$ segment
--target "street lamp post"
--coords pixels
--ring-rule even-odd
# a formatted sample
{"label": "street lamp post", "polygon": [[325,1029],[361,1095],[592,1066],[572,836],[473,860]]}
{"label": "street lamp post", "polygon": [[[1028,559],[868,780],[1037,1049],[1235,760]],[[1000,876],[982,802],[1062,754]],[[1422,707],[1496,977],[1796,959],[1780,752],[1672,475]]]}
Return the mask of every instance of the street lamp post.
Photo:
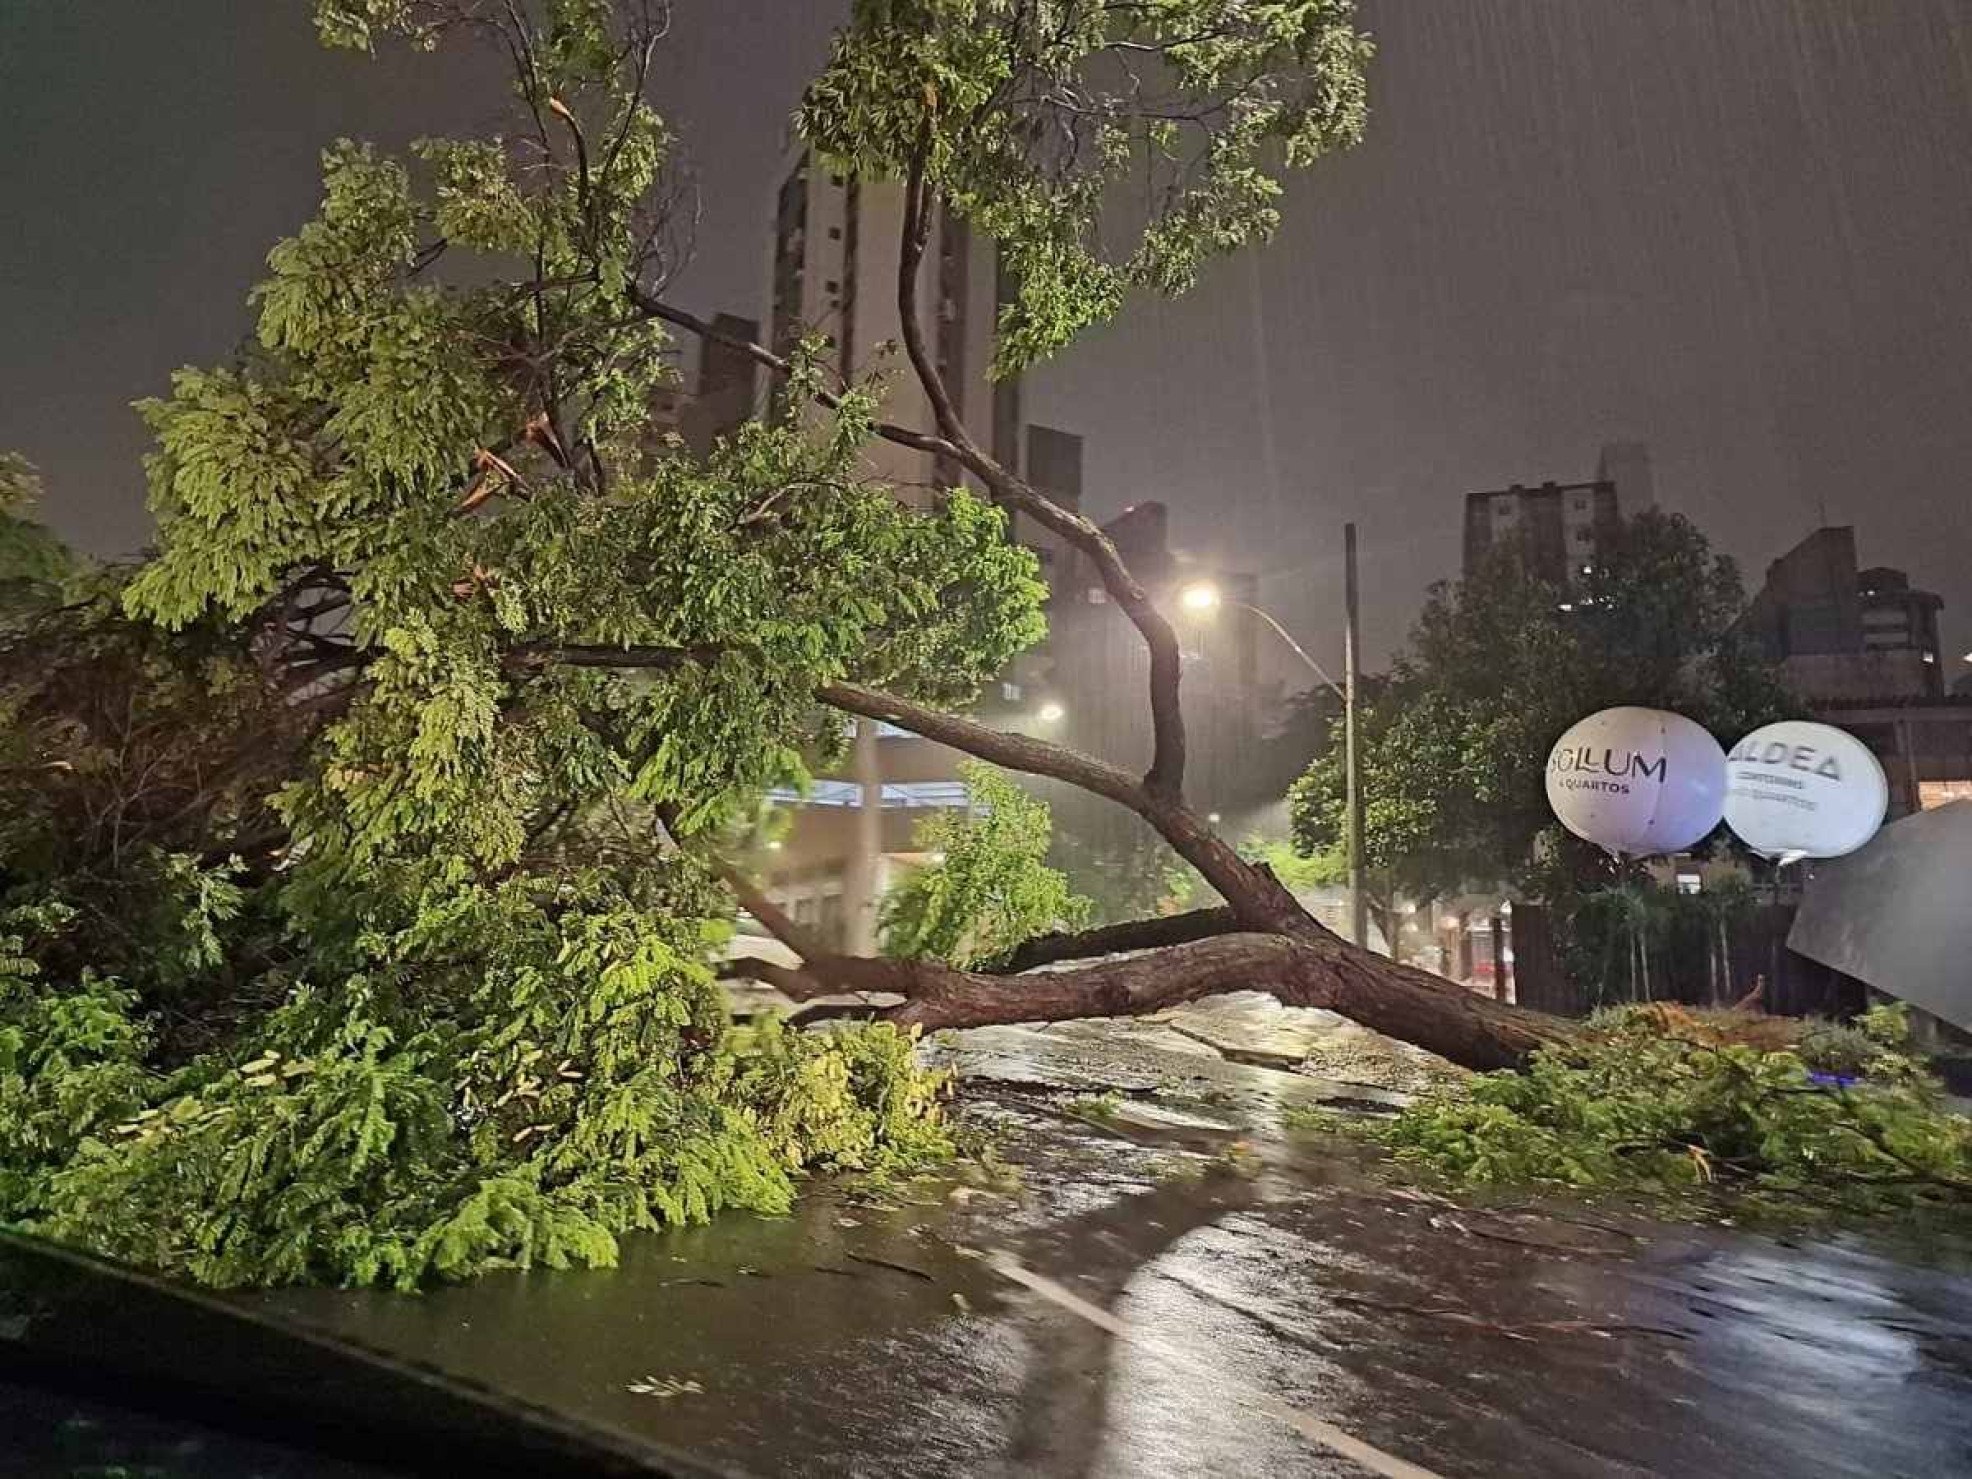
{"label": "street lamp post", "polygon": [[1180,590],[1180,604],[1186,609],[1204,614],[1226,604],[1258,618],[1343,702],[1345,722],[1345,854],[1347,864],[1351,939],[1358,945],[1367,946],[1367,899],[1364,885],[1363,802],[1359,771],[1358,696],[1359,631],[1355,525],[1345,524],[1345,681],[1339,685],[1275,617],[1252,603],[1227,599],[1218,586],[1208,581],[1195,582]]}
{"label": "street lamp post", "polygon": [[1368,946],[1367,909],[1364,873],[1364,833],[1363,800],[1359,774],[1358,695],[1359,669],[1359,611],[1355,524],[1345,523],[1345,800],[1352,939],[1359,946]]}

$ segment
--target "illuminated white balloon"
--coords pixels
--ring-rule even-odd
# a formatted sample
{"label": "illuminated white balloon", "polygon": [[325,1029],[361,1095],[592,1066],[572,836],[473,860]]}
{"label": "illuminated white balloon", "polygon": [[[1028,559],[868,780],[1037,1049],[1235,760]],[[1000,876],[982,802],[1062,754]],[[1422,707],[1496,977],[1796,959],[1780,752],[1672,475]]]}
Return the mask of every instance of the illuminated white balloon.
{"label": "illuminated white balloon", "polygon": [[1838,728],[1804,721],[1785,721],[1758,728],[1735,745],[1727,758],[1728,781],[1724,820],[1753,851],[1783,861],[1842,856],[1862,846],[1879,830],[1888,809],[1888,786],[1882,767],[1872,752],[1855,737]]}
{"label": "illuminated white balloon", "polygon": [[1643,856],[1676,852],[1698,843],[1714,829],[1722,815],[1726,777],[1725,757],[1719,745],[1703,727],[1676,713],[1627,705],[1594,713],[1570,728],[1550,751],[1545,780],[1547,799],[1557,818],[1574,834],[1623,856]]}

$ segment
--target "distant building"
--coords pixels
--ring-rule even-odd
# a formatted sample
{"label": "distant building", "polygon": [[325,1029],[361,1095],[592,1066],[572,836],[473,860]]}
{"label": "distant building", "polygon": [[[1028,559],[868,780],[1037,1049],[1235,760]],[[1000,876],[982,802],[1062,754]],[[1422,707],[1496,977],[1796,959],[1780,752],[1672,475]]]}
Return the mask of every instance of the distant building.
{"label": "distant building", "polygon": [[1864,651],[1916,653],[1924,671],[1925,687],[1933,697],[1943,692],[1942,657],[1938,619],[1943,600],[1935,593],[1913,589],[1904,571],[1875,566],[1859,573],[1862,634]]}
{"label": "distant building", "polygon": [[1619,502],[1632,510],[1655,506],[1654,480],[1647,447],[1643,442],[1629,441],[1604,445],[1599,454],[1595,481],[1612,485],[1616,490]]}
{"label": "distant building", "polygon": [[1473,575],[1502,549],[1513,551],[1528,571],[1564,589],[1601,561],[1620,519],[1618,496],[1613,483],[1596,481],[1571,484],[1545,483],[1536,487],[1514,484],[1507,489],[1467,494],[1464,553],[1464,573]]}
{"label": "distant building", "polygon": [[1765,579],[1739,624],[1816,718],[1851,731],[1877,754],[1890,784],[1893,816],[1972,797],[1972,693],[1945,695],[1938,632],[1941,597],[1912,587],[1905,572],[1885,567],[1858,570],[1854,529],[1844,526],[1818,529],[1770,565]]}
{"label": "distant building", "polygon": [[1938,628],[1941,597],[1912,587],[1905,572],[1884,567],[1859,570],[1852,526],[1819,528],[1770,564],[1764,584],[1752,599],[1740,624],[1768,659],[1779,665],[1790,687],[1808,700],[1919,700],[1942,698],[1944,686]]}
{"label": "distant building", "polygon": [[[716,441],[729,436],[759,412],[759,377],[752,357],[731,343],[705,336],[699,340],[695,371],[686,384],[664,388],[653,398],[651,428],[656,434],[675,433],[700,458],[708,454]],[[758,339],[758,322],[722,312],[714,318],[712,327],[728,341],[752,342]]]}
{"label": "distant building", "polygon": [[1642,443],[1626,442],[1603,447],[1594,480],[1577,483],[1514,484],[1504,489],[1471,493],[1466,496],[1463,571],[1469,576],[1484,566],[1499,549],[1513,550],[1528,571],[1565,589],[1602,561],[1619,526],[1625,504],[1633,510],[1654,503],[1654,490],[1647,450]]}
{"label": "distant building", "polygon": [[[897,290],[905,191],[898,181],[866,181],[835,170],[804,147],[788,153],[776,199],[769,310],[770,347],[785,355],[811,335],[831,345],[834,370],[848,381],[880,368],[886,372],[884,415],[890,421],[928,433],[936,431],[929,401],[903,353]],[[988,378],[998,312],[1013,289],[991,242],[975,236],[949,209],[941,209],[929,231],[918,295],[919,328],[960,417],[994,459],[1065,502],[1080,502],[1080,438],[1031,425],[1024,418],[1020,377]],[[946,458],[879,440],[866,453],[869,475],[889,481],[904,501],[925,504],[938,488],[977,483]],[[1035,549],[1050,572],[1061,548],[1060,539],[1019,515],[1012,529],[1015,539]]]}

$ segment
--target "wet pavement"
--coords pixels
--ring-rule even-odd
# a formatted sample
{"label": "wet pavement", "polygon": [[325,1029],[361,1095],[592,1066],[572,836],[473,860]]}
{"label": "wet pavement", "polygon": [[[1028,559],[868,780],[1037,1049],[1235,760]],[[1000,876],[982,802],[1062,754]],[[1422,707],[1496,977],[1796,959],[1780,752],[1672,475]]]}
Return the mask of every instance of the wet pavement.
{"label": "wet pavement", "polygon": [[[991,1130],[1003,1161],[881,1195],[821,1184],[789,1219],[726,1217],[710,1227],[629,1240],[617,1272],[502,1276],[417,1297],[298,1290],[263,1296],[278,1311],[620,1430],[661,1440],[737,1471],[760,1474],[1162,1476],[1360,1474],[1308,1433],[1323,1421],[1425,1470],[1446,1475],[1972,1475],[1972,1260],[1953,1250],[1894,1250],[1851,1239],[1795,1245],[1731,1229],[1662,1226],[1613,1212],[1465,1206],[1379,1181],[1352,1143],[1279,1128],[1279,1107],[1310,1094],[1305,1081],[1148,1043],[1116,1097],[1094,1100],[1063,1078],[1086,1045],[1051,1029],[1044,1052],[1006,1033],[963,1039],[974,1070],[963,1113]],[[1054,1299],[996,1273],[989,1252],[1060,1286]]]}

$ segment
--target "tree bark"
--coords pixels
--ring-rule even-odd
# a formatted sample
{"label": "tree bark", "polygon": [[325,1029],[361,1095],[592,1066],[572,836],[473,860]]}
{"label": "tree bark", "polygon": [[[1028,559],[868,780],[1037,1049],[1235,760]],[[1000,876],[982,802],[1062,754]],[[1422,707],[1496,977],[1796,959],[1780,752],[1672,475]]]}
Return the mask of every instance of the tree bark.
{"label": "tree bark", "polygon": [[822,958],[797,971],[764,963],[735,962],[738,973],[759,973],[797,1001],[837,991],[879,991],[905,996],[903,1003],[875,1012],[880,1019],[930,1030],[1146,1014],[1230,990],[1262,990],[1289,1005],[1325,1009],[1474,1069],[1519,1068],[1530,1052],[1567,1036],[1567,1024],[1482,997],[1434,976],[1369,955],[1330,935],[1325,942],[1241,931],[1069,969],[1014,976],[958,970],[937,962]]}
{"label": "tree bark", "polygon": [[1237,931],[1239,922],[1230,907],[1220,906],[1139,921],[1104,926],[1076,933],[1053,933],[1035,937],[1022,944],[992,970],[991,974],[1017,974],[1044,965],[1155,948],[1205,939]]}

